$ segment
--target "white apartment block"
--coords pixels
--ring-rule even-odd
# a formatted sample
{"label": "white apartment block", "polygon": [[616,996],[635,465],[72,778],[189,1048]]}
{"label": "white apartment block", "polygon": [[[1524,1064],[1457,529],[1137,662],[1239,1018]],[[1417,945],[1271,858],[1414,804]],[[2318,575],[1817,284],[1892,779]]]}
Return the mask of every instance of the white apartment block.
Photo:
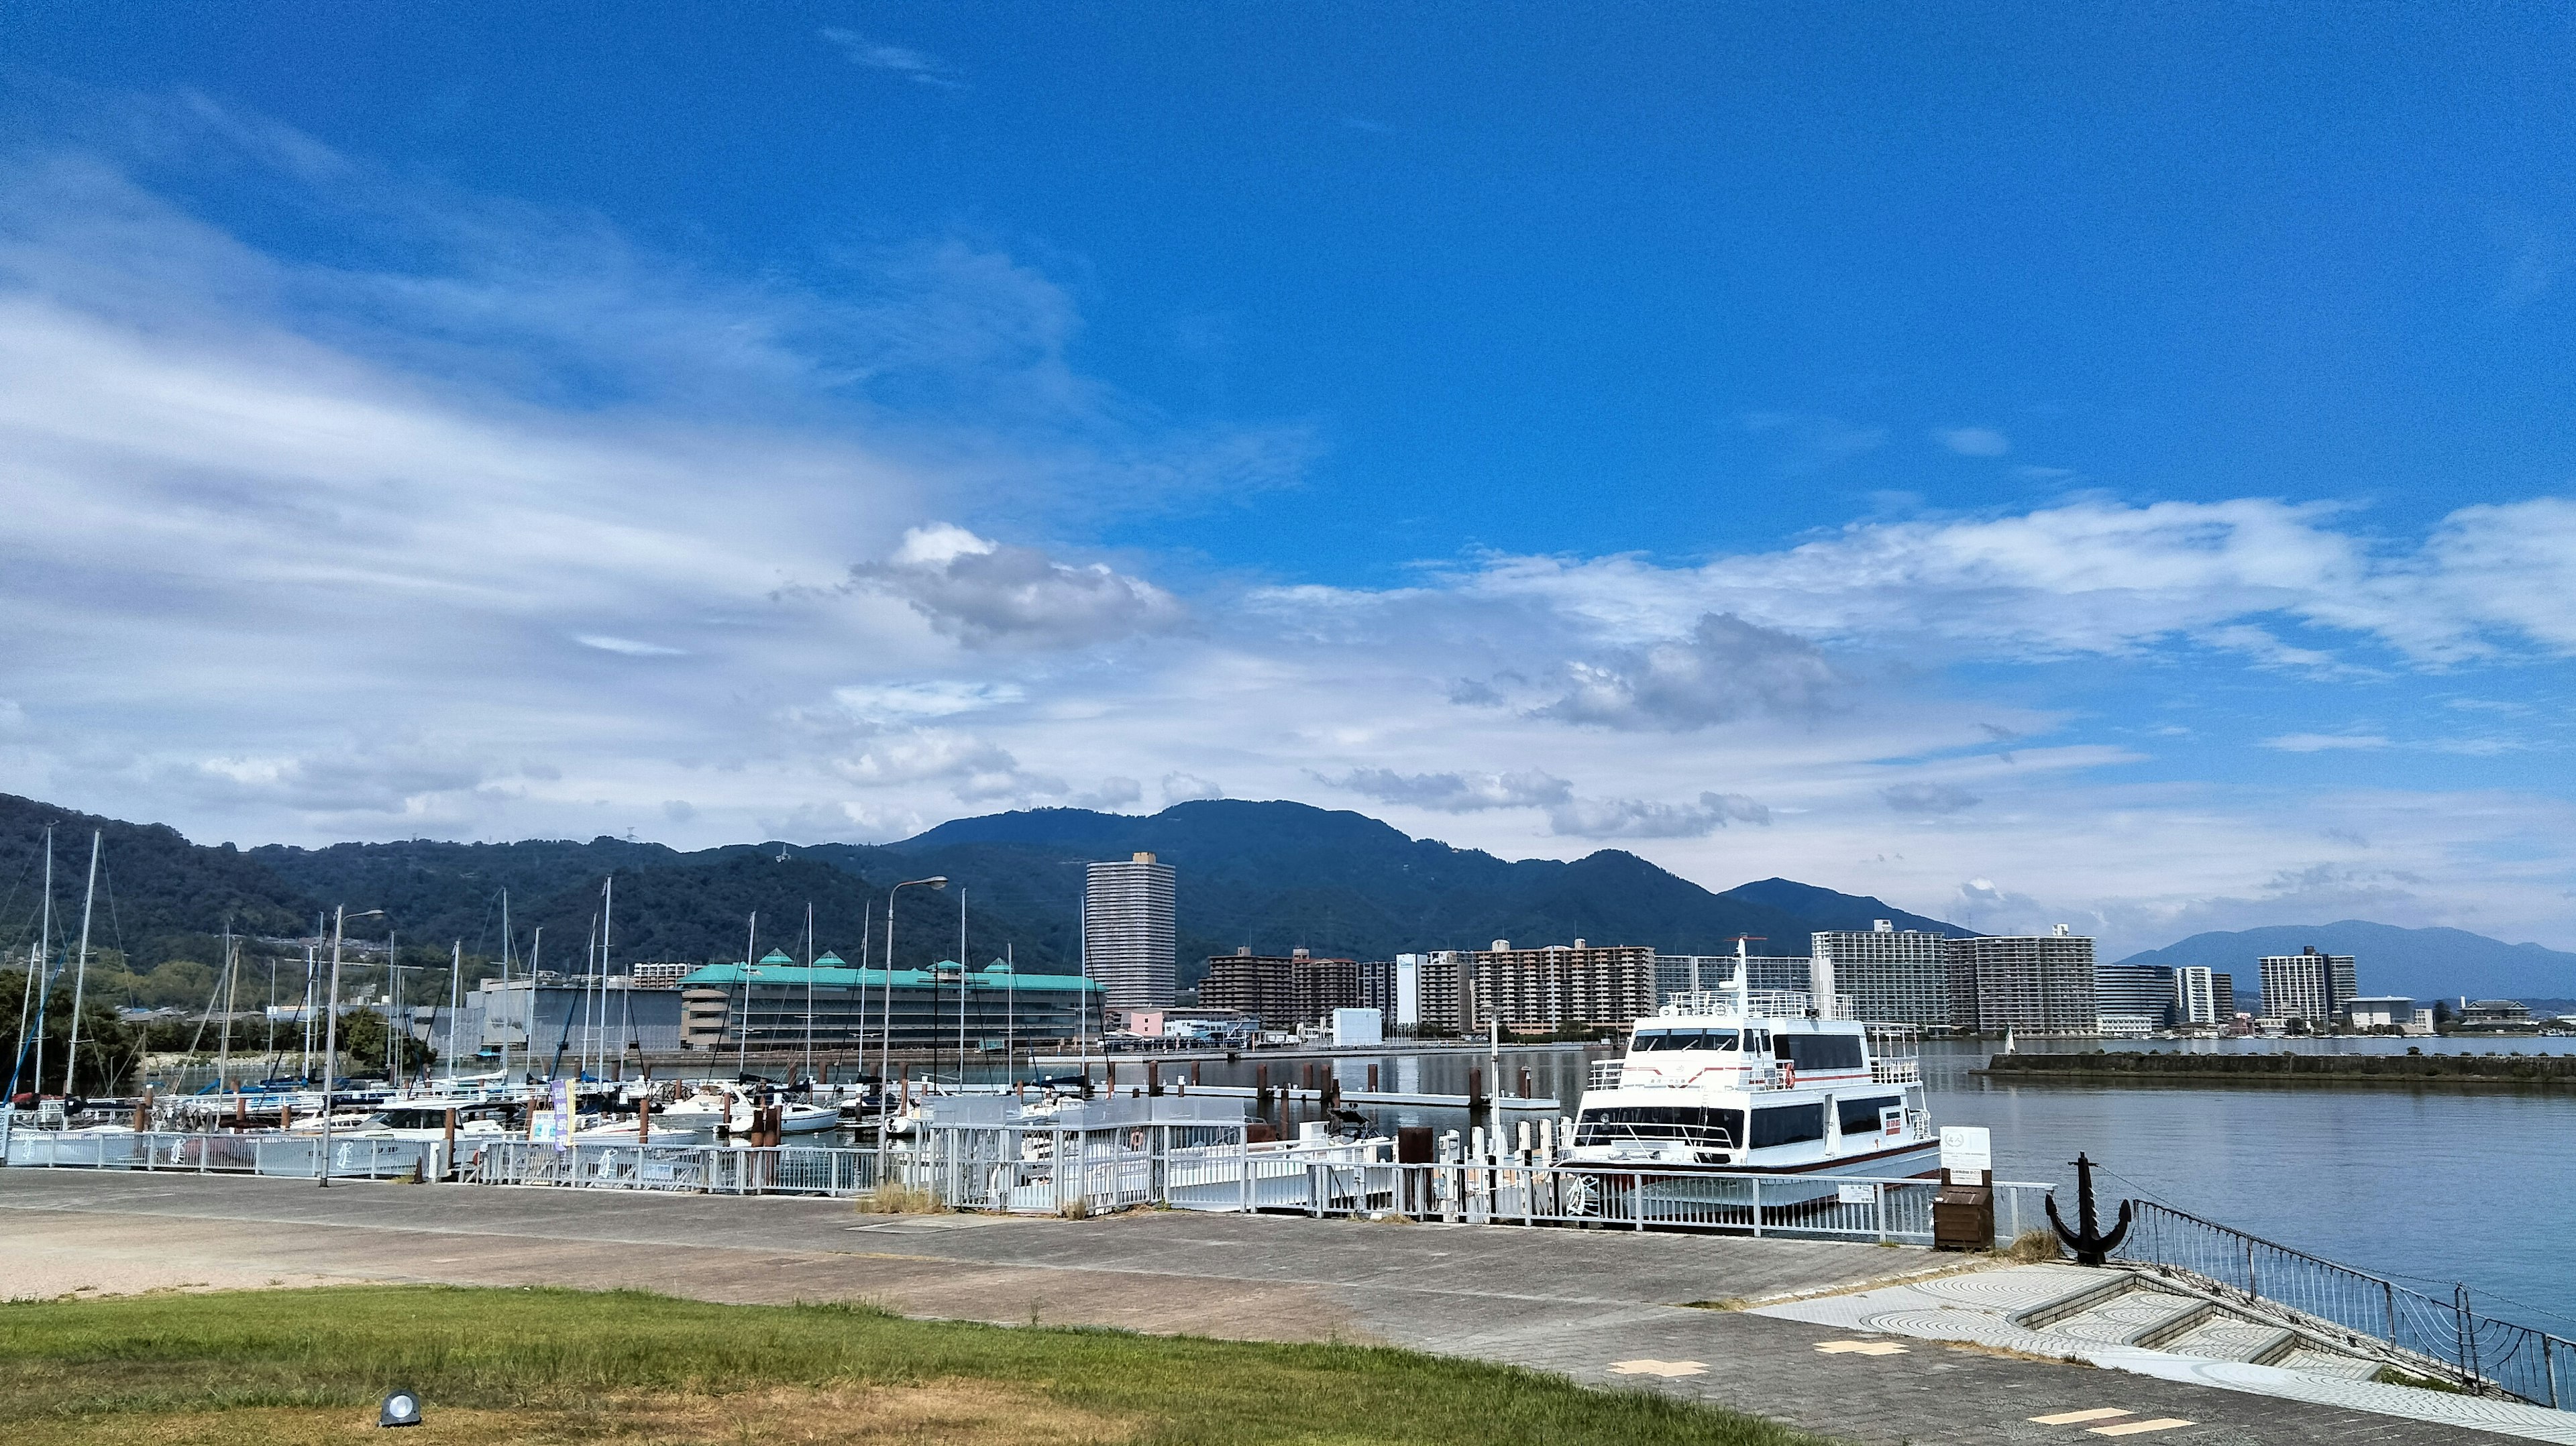
{"label": "white apartment block", "polygon": [[2213,970],[2205,966],[2177,966],[2174,971],[2174,1019],[2179,1026],[2186,1028],[2198,1025],[2215,1025],[2224,1022],[2220,1017]]}
{"label": "white apartment block", "polygon": [[2033,1035],[2088,1035],[2102,1028],[2097,1002],[2093,939],[2075,935],[2062,923],[2047,936],[1985,936],[1947,941],[1955,1025],[1980,1034],[1998,1034],[2010,1030]]}
{"label": "white apartment block", "polygon": [[2297,955],[2264,956],[2259,961],[2264,1016],[2285,1020],[2297,1018],[2316,1028],[2330,1025],[2357,994],[2355,956],[2327,955],[2310,946]]}
{"label": "white apartment block", "polygon": [[1656,1008],[1656,953],[1647,946],[1595,947],[1578,938],[1570,945],[1515,950],[1507,940],[1495,940],[1489,950],[1435,951],[1428,962],[1435,973],[1453,970],[1464,988],[1468,1031],[1481,1031],[1497,1019],[1506,1031],[1552,1031],[1575,1026],[1622,1025],[1653,1014]]}
{"label": "white apartment block", "polygon": [[1137,852],[1129,861],[1094,863],[1087,866],[1082,915],[1082,954],[1085,974],[1102,986],[1106,1006],[1113,1009],[1160,1009],[1172,1005],[1177,987],[1175,920],[1175,871],[1148,852]]}
{"label": "white apartment block", "polygon": [[1952,990],[1944,946],[1950,941],[1940,934],[1914,930],[1896,931],[1890,921],[1878,920],[1871,931],[1820,931],[1812,934],[1809,993],[1847,997],[1852,1017],[1870,1023],[1906,1023],[1921,1026],[1947,1026],[1953,1022]]}

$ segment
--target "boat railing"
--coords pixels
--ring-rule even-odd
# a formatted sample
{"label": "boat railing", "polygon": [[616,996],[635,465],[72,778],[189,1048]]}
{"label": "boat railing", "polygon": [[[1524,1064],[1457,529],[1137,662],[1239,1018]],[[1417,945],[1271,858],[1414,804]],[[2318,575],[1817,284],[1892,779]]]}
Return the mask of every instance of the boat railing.
{"label": "boat railing", "polygon": [[1624,1059],[1603,1059],[1594,1061],[1590,1064],[1587,1080],[1587,1088],[1598,1090],[1620,1088],[1624,1072]]}
{"label": "boat railing", "polygon": [[1871,1077],[1874,1084],[1919,1084],[1922,1080],[1920,1059],[1906,1058],[1893,1059],[1873,1056],[1871,1063]]}
{"label": "boat railing", "polygon": [[[1680,991],[1667,996],[1657,1011],[1659,1017],[1734,1017],[1740,1014],[1749,1016],[1793,1019],[1809,1017],[1817,1011],[1817,996],[1805,991],[1753,990],[1739,995],[1733,991]],[[1851,1000],[1848,995],[1832,994],[1833,1018],[1850,1018]]]}
{"label": "boat railing", "polygon": [[1626,1143],[1687,1144],[1695,1147],[1732,1150],[1737,1144],[1725,1129],[1717,1126],[1686,1124],[1647,1124],[1595,1121],[1577,1125],[1576,1141],[1580,1145],[1604,1145]]}

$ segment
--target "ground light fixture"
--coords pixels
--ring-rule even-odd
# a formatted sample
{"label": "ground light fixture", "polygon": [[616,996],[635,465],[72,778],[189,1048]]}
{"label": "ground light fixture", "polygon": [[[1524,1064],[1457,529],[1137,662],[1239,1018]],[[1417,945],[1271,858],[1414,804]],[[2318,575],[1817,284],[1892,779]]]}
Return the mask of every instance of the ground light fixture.
{"label": "ground light fixture", "polygon": [[398,1389],[387,1396],[382,1403],[378,1425],[383,1428],[402,1427],[415,1427],[423,1424],[418,1394],[408,1389]]}

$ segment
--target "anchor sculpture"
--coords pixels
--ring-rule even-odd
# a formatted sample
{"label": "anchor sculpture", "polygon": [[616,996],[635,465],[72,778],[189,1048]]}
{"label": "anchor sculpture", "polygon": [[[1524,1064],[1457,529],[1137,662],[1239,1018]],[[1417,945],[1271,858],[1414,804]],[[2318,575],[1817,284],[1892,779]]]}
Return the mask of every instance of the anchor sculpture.
{"label": "anchor sculpture", "polygon": [[2117,1225],[2106,1235],[2099,1231],[2092,1180],[2093,1163],[2081,1150],[2077,1160],[2080,1230],[2070,1230],[2058,1213],[2053,1191],[2044,1199],[2045,1212],[2059,1237],[2072,1249],[2079,1264],[2097,1267],[2103,1265],[2109,1252],[2117,1248],[2131,1223],[2132,1207],[2126,1199],[2119,1203]]}

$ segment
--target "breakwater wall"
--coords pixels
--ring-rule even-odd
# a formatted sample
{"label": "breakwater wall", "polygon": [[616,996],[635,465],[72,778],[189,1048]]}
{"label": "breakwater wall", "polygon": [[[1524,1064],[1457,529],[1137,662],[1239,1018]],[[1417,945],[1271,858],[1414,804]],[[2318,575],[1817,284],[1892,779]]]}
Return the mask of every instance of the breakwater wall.
{"label": "breakwater wall", "polygon": [[2267,1054],[2128,1051],[2116,1052],[1998,1054],[1973,1073],[1996,1081],[2337,1087],[2378,1086],[2499,1088],[2576,1091],[2576,1056],[2532,1056],[2505,1054],[2322,1055],[2284,1052]]}

